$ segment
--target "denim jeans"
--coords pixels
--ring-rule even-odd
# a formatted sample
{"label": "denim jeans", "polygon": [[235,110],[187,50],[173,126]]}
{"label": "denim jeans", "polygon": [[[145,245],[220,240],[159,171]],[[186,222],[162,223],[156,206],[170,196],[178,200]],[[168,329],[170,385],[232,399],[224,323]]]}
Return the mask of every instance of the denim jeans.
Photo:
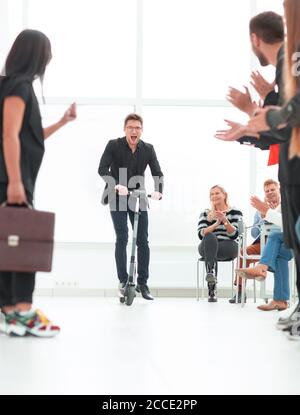
{"label": "denim jeans", "polygon": [[[118,278],[120,282],[126,282],[128,277],[127,266],[127,251],[126,251],[128,240],[128,233],[127,218],[129,217],[132,227],[133,226],[134,212],[130,210],[126,211],[110,211],[116,235],[115,256]],[[137,270],[138,276],[136,281],[140,284],[146,284],[149,276],[149,269],[150,253],[148,241],[148,211],[140,211],[137,236]]]}
{"label": "denim jeans", "polygon": [[293,255],[291,250],[285,247],[283,240],[283,232],[277,231],[273,231],[269,235],[260,260],[260,263],[269,266],[269,271],[274,272],[274,289],[273,296],[274,300],[279,301],[288,301],[290,297],[289,276],[288,261],[292,259]]}

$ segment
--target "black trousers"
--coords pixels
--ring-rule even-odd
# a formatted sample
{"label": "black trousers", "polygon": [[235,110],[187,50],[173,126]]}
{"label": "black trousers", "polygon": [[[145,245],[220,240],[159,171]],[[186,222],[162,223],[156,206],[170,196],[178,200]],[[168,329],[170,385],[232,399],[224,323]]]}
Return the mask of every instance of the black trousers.
{"label": "black trousers", "polygon": [[[116,236],[115,253],[115,257],[119,282],[126,282],[128,277],[127,266],[127,249],[126,251],[128,240],[128,215],[132,226],[133,226],[134,216],[134,212],[130,210],[126,211],[110,211],[112,218]],[[138,276],[136,281],[140,284],[146,284],[149,276],[149,270],[150,252],[148,240],[148,212],[144,210],[140,212],[139,219],[137,237],[137,270]]]}
{"label": "black trousers", "polygon": [[232,259],[236,258],[238,254],[238,245],[235,241],[231,240],[218,240],[215,234],[210,233],[203,237],[203,239],[198,247],[199,253],[205,260],[205,263],[207,271],[215,270],[216,275],[217,273],[217,261]]}
{"label": "black trousers", "polygon": [[[32,303],[33,292],[35,285],[35,273],[7,272],[0,271],[0,307],[12,305],[23,302],[28,303]],[[7,200],[7,185],[0,182],[0,204]],[[32,203],[33,198],[32,195],[26,192],[28,202]]]}

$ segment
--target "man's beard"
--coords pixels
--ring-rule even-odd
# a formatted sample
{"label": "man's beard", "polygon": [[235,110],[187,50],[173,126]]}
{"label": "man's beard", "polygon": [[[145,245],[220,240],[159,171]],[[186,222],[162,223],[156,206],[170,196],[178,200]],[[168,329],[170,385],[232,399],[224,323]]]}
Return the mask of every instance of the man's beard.
{"label": "man's beard", "polygon": [[260,65],[264,67],[269,65],[269,63],[267,59],[263,53],[259,51],[256,47],[253,46],[253,50],[260,63]]}

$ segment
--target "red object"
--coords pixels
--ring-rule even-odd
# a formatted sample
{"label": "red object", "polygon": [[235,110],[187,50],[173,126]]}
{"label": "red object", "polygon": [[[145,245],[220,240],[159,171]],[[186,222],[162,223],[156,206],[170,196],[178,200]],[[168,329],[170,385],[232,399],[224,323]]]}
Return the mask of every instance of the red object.
{"label": "red object", "polygon": [[279,163],[279,152],[280,148],[279,144],[272,144],[269,149],[269,153],[268,166],[275,165]]}

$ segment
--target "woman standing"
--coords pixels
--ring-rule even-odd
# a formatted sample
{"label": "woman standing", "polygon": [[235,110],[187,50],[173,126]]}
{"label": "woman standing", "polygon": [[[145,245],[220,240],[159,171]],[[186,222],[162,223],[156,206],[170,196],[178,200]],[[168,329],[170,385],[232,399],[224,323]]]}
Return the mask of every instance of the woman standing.
{"label": "woman standing", "polygon": [[[36,179],[44,155],[44,140],[70,121],[76,119],[76,107],[73,103],[59,121],[43,130],[39,106],[32,85],[34,80],[39,78],[42,83],[46,68],[51,59],[51,45],[49,40],[42,32],[34,30],[24,30],[17,37],[9,53],[4,68],[5,74],[0,80],[0,203],[6,202],[15,205],[32,204]],[[32,299],[35,283],[35,273],[0,272],[0,308],[4,315],[0,328],[4,333],[22,336],[28,333],[42,337],[51,337],[60,332],[59,326],[55,326],[39,311],[32,310]]]}
{"label": "woman standing", "polygon": [[242,219],[242,212],[234,207],[230,207],[228,200],[228,196],[225,190],[222,186],[217,185],[210,188],[210,196],[211,208],[203,211],[200,215],[198,226],[198,236],[201,241],[198,249],[201,256],[204,258],[207,272],[206,276],[206,280],[208,284],[209,302],[217,302],[216,288],[217,280],[217,260],[228,260],[236,258],[238,254],[238,245],[237,241],[238,235],[238,221]]}

